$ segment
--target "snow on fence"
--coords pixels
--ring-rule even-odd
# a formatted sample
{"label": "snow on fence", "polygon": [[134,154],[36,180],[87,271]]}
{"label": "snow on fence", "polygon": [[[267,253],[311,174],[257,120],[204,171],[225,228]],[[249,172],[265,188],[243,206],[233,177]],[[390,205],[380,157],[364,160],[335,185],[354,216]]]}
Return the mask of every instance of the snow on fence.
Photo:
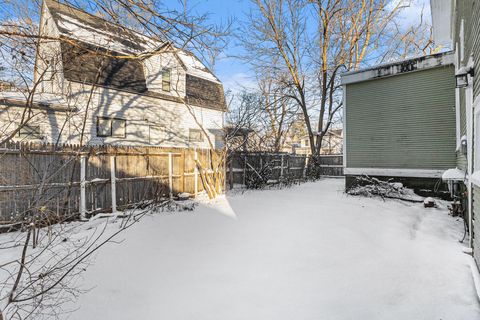
{"label": "snow on fence", "polygon": [[204,190],[195,162],[196,157],[206,170],[212,169],[210,158],[219,155],[214,151],[203,149],[195,149],[148,147],[95,146],[81,147],[77,145],[67,145],[57,146],[50,144],[6,143],[0,146],[0,219],[5,223],[18,220],[21,216],[35,210],[55,216],[76,215],[80,213],[86,216],[96,213],[120,210],[135,204],[158,200],[183,192],[187,192],[194,195]]}
{"label": "snow on fence", "polygon": [[[308,156],[284,153],[243,152],[231,152],[228,157],[226,173],[226,178],[228,186],[231,190],[236,185],[246,185],[248,177],[253,174],[257,174],[264,170],[267,165],[269,167],[268,178],[269,183],[276,183],[280,181],[295,181],[305,179],[306,177],[308,161]],[[343,155],[322,155],[320,158],[320,169],[321,175],[328,176],[343,176]]]}
{"label": "snow on fence", "polygon": [[344,175],[343,170],[343,155],[339,154],[341,155],[322,155],[320,158],[320,169],[321,175],[326,176],[342,176]]}

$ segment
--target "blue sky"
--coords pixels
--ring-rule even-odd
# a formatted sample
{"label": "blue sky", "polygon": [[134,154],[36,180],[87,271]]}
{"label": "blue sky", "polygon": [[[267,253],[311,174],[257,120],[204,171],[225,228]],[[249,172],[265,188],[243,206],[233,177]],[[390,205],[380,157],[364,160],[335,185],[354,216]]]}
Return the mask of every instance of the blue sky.
{"label": "blue sky", "polygon": [[[233,31],[240,21],[244,19],[253,6],[251,0],[188,0],[187,5],[193,9],[194,13],[203,14],[208,13],[210,18],[213,23],[226,23],[230,20],[234,20],[232,27]],[[240,54],[242,50],[235,39],[231,37],[229,45],[222,56],[216,63],[214,72],[217,76],[224,84],[226,90],[231,89],[235,91],[240,85],[249,86],[253,83],[250,77],[249,68],[241,61],[233,57]],[[168,0],[173,2],[179,0]],[[168,4],[168,1],[164,4]]]}
{"label": "blue sky", "polygon": [[[233,29],[245,18],[248,13],[254,6],[251,0],[186,0],[189,7],[193,9],[194,13],[203,14],[208,13],[212,23],[225,23],[230,19],[234,19]],[[242,86],[250,87],[254,84],[249,69],[245,63],[234,58],[234,56],[240,54],[242,49],[233,37],[228,47],[222,56],[217,62],[214,70],[216,74],[224,84],[226,90],[230,89],[236,91]],[[400,1],[409,6],[403,10],[399,21],[401,26],[406,27],[419,21],[422,8],[424,8],[424,17],[429,20],[430,18],[430,0],[396,0],[391,4],[394,5]],[[171,3],[174,7],[185,0],[166,0],[165,5],[169,6]]]}

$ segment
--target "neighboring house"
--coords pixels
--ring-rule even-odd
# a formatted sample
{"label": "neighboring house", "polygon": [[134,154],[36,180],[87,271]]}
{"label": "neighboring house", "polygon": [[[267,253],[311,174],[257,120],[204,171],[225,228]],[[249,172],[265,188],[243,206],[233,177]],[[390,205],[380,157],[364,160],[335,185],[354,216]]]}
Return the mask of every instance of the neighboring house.
{"label": "neighboring house", "polygon": [[450,52],[383,65],[368,69],[347,73],[342,76],[345,109],[344,122],[344,171],[347,178],[347,185],[351,183],[353,177],[366,174],[372,176],[393,178],[416,188],[433,190],[436,182],[442,175],[445,170],[455,166],[455,98],[454,55]]}
{"label": "neighboring house", "polygon": [[[37,54],[34,77],[38,87],[34,97],[32,109],[35,115],[16,136],[15,140],[37,140],[48,142],[97,144],[141,145],[209,148],[209,139],[215,148],[223,147],[223,118],[226,107],[222,83],[193,54],[175,47],[169,43],[150,38],[127,28],[112,23],[90,14],[52,0],[46,0],[43,5],[40,26],[40,35],[45,38],[40,42]],[[2,122],[13,120],[17,125],[24,108],[26,97],[18,93],[3,92],[0,101],[12,116],[1,118]],[[5,135],[9,132],[2,129]]]}
{"label": "neighboring house", "polygon": [[480,237],[475,234],[480,229],[476,217],[480,212],[480,129],[480,82],[475,69],[480,63],[480,0],[463,1],[455,0],[431,0],[434,42],[454,51],[409,60],[346,74],[342,77],[345,103],[344,128],[344,162],[347,187],[355,175],[367,174],[385,179],[392,178],[417,189],[435,189],[435,185],[441,178],[448,183],[453,194],[462,197],[467,194],[466,206],[470,236],[470,243],[476,263],[480,266]]}
{"label": "neighboring house", "polygon": [[5,91],[12,91],[16,90],[14,83],[0,80],[0,92]]}
{"label": "neighboring house", "polygon": [[[324,136],[322,141],[322,145],[320,150],[320,154],[327,155],[342,154],[342,148],[343,142],[342,129],[330,129]],[[301,155],[311,155],[310,142],[309,138],[306,134],[302,136],[296,136],[286,139],[285,146],[282,151],[291,153],[295,153]]]}
{"label": "neighboring house", "polygon": [[454,92],[455,96],[455,109],[456,129],[455,133],[456,149],[456,164],[444,174],[444,180],[456,180],[461,182],[465,185],[468,196],[467,210],[469,214],[470,245],[473,249],[477,265],[480,266],[480,234],[480,228],[477,216],[480,216],[480,129],[480,80],[477,69],[480,64],[480,0],[463,1],[455,0],[431,0],[433,29],[435,41],[450,46],[455,49],[454,63],[455,67],[456,88]]}
{"label": "neighboring house", "polygon": [[250,148],[250,143],[255,130],[247,128],[232,126],[225,126],[225,135],[227,142],[227,148],[232,151],[237,151],[248,152]]}

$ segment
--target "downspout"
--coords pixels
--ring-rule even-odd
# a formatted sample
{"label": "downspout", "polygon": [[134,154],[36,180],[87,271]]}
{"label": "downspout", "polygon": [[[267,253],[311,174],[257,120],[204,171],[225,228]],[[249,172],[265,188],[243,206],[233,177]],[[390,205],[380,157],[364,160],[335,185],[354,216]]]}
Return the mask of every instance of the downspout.
{"label": "downspout", "polygon": [[[473,248],[472,216],[473,204],[472,180],[472,176],[474,168],[473,162],[474,158],[473,152],[474,136],[474,128],[473,121],[474,117],[473,102],[473,77],[467,74],[468,80],[468,85],[465,89],[465,98],[467,118],[467,164],[467,168],[468,180],[467,184],[468,198],[468,215],[469,237],[469,247]],[[468,66],[473,68],[473,61],[470,57],[470,60]]]}

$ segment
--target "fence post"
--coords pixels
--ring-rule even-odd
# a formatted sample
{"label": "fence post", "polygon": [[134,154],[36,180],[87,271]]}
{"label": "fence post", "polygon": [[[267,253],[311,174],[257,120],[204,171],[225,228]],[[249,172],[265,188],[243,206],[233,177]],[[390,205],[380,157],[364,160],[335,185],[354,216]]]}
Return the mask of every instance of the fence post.
{"label": "fence post", "polygon": [[116,214],[117,212],[116,193],[116,157],[114,156],[110,156],[111,177],[111,194],[112,210],[112,214]]}
{"label": "fence post", "polygon": [[169,198],[172,199],[173,197],[173,164],[172,153],[169,153],[168,156],[169,175]]}
{"label": "fence post", "polygon": [[280,174],[280,178],[283,178],[284,174],[284,156],[282,153],[281,158],[281,163]]}
{"label": "fence post", "polygon": [[181,173],[180,171],[181,177],[181,181],[180,185],[181,187],[181,191],[179,192],[186,192],[185,181],[185,176],[186,170],[185,166],[186,158],[186,154],[185,149],[183,149],[181,155],[179,169],[180,167]]}
{"label": "fence post", "polygon": [[247,185],[246,184],[246,179],[247,163],[247,156],[245,152],[244,159],[244,163],[243,178],[243,186]]}
{"label": "fence post", "polygon": [[197,150],[198,149],[194,148],[194,184],[194,195],[196,199],[198,192],[198,172],[197,163],[198,157]]}
{"label": "fence post", "polygon": [[83,155],[80,158],[80,216],[81,220],[87,219],[86,218],[86,157],[87,156]]}
{"label": "fence post", "polygon": [[306,178],[306,174],[308,165],[308,157],[306,156],[302,157],[304,158],[304,163],[303,176],[304,180]]}
{"label": "fence post", "polygon": [[234,155],[232,152],[231,157],[229,163],[229,180],[230,190],[234,189],[233,188],[233,177],[234,179],[233,172],[233,163]]}

